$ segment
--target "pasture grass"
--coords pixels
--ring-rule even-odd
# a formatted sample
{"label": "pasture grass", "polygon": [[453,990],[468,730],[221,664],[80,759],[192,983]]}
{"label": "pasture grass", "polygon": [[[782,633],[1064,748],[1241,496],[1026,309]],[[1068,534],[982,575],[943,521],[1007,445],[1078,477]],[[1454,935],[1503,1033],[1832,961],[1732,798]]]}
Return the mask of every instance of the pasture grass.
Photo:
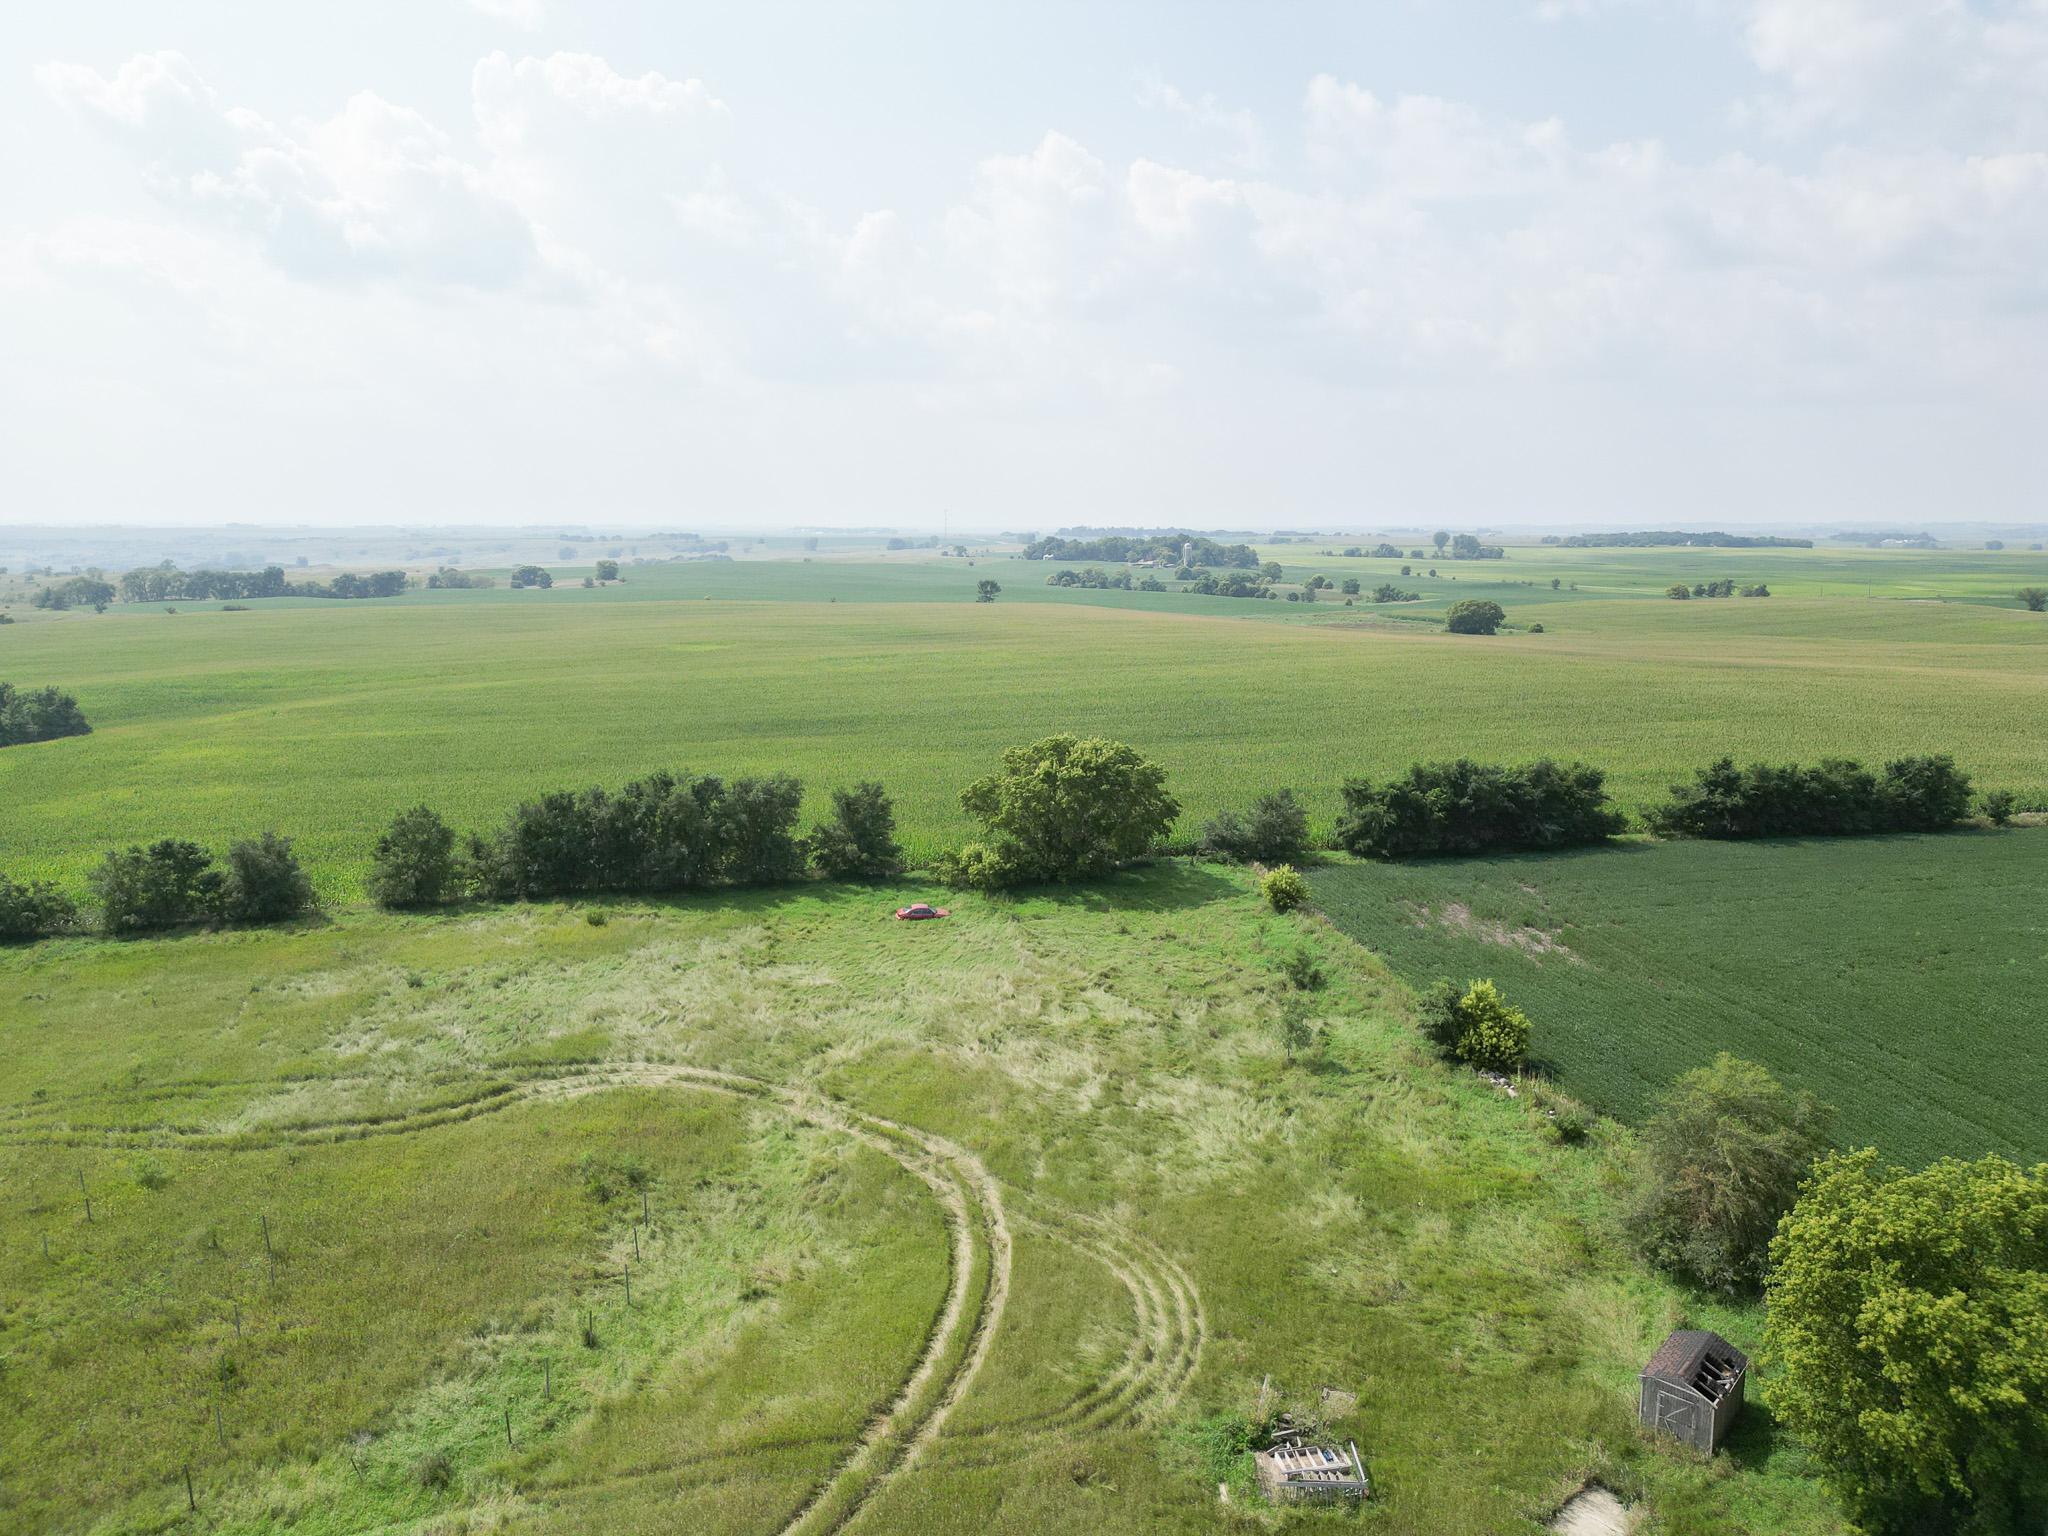
{"label": "pasture grass", "polygon": [[[1798,596],[1680,602],[1612,591],[1501,593],[1513,620],[1543,615],[1545,634],[1442,635],[1433,612],[1100,592],[1045,601],[1041,575],[1009,581],[997,605],[969,603],[963,564],[756,561],[634,569],[626,586],[600,590],[422,592],[381,603],[257,603],[247,612],[121,610],[8,629],[6,675],[77,692],[94,734],[0,752],[0,873],[78,881],[107,847],[179,834],[215,845],[271,827],[293,836],[326,898],[355,897],[376,835],[395,812],[424,800],[465,828],[493,825],[520,797],[556,787],[619,782],[657,769],[798,774],[819,813],[832,786],[878,777],[895,796],[905,845],[920,859],[967,834],[956,796],[1004,747],[1061,729],[1123,737],[1166,764],[1183,803],[1182,836],[1219,810],[1285,784],[1303,794],[1326,831],[1346,775],[1389,775],[1422,758],[1579,758],[1607,769],[1616,798],[1638,811],[1721,753],[1775,760],[1948,751],[1986,787],[2048,807],[2048,771],[2034,722],[2048,714],[2048,620],[1979,603]],[[1447,580],[1423,610],[1478,587],[1491,570]],[[1648,552],[1704,574],[1723,551]]]}
{"label": "pasture grass", "polygon": [[[775,1530],[839,1458],[917,1353],[946,1277],[944,1229],[922,1185],[876,1151],[747,1099],[640,1085],[551,1100],[530,1090],[576,1066],[667,1061],[743,1072],[958,1142],[992,1173],[1017,1237],[1008,1304],[953,1420],[903,1472],[874,1480],[849,1529],[901,1532],[1208,1531],[1269,1523],[1205,1485],[1172,1451],[1182,1425],[1273,1388],[1297,1401],[1330,1384],[1360,1395],[1334,1430],[1359,1439],[1378,1481],[1372,1528],[1437,1536],[1528,1530],[1591,1474],[1644,1498],[1663,1532],[1842,1532],[1845,1526],[1761,1414],[1751,1440],[1711,1464],[1640,1437],[1631,1419],[1634,1370],[1668,1326],[1695,1317],[1753,1344],[1755,1314],[1705,1306],[1637,1267],[1607,1214],[1620,1131],[1561,1147],[1529,1106],[1429,1060],[1414,1036],[1407,991],[1374,959],[1317,920],[1271,915],[1241,872],[1177,863],[1080,891],[960,900],[946,923],[898,926],[886,914],[912,887],[603,904],[603,927],[564,905],[412,918],[355,912],[293,930],[132,941],[74,940],[0,952],[0,1179],[12,1196],[0,1256],[10,1427],[0,1454],[0,1529],[29,1531],[258,1529]],[[1188,1374],[1157,1374],[1134,1285],[1164,1286],[1184,1271],[1195,1304],[1153,1341]],[[643,1170],[654,1219],[630,1316],[613,1278],[629,1253],[634,1169]],[[1320,1044],[1290,1064],[1274,1023],[1288,997],[1310,1010]],[[1321,990],[1297,992],[1282,963],[1306,950],[1327,974]],[[1126,1413],[1106,1391],[1126,1359],[1144,1367]],[[255,1218],[268,1212],[282,1257],[274,1296]],[[539,1400],[537,1359],[574,1362]],[[190,1463],[204,1509],[187,1516],[180,1468]],[[580,1317],[595,1306],[600,1348],[580,1343]],[[210,1405],[233,1408],[218,1445]]]}
{"label": "pasture grass", "polygon": [[2026,1162],[2048,1158],[2048,1126],[2037,1088],[2048,1068],[2048,1045],[2036,1023],[2036,1002],[2048,988],[2048,833],[2019,828],[1863,839],[1635,844],[1557,854],[1382,865],[1340,860],[1309,872],[1316,902],[1331,920],[1419,988],[1435,976],[1492,977],[1535,1021],[1533,1048],[1569,1092],[1610,1113],[1638,1120],[1673,1077],[1724,1050],[1756,1061],[1836,1107],[1836,1137],[1909,1163],[1995,1151]]}

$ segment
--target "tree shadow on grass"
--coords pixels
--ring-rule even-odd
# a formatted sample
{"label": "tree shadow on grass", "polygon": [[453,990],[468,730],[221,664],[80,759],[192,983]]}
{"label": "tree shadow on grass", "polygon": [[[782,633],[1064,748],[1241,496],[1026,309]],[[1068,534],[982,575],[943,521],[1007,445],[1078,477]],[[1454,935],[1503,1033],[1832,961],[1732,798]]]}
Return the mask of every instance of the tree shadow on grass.
{"label": "tree shadow on grass", "polygon": [[1025,886],[1007,894],[1014,899],[1101,912],[1187,910],[1245,896],[1241,886],[1201,864],[1178,858],[1127,869],[1099,880],[1069,884]]}

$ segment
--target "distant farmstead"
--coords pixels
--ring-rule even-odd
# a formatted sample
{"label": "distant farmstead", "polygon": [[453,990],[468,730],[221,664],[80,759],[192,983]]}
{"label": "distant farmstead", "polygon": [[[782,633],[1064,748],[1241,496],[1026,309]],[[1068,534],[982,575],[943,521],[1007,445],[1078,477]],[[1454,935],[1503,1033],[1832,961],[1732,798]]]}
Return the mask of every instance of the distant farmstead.
{"label": "distant farmstead", "polygon": [[1309,1501],[1362,1500],[1370,1493],[1367,1475],[1355,1443],[1349,1442],[1343,1447],[1313,1444],[1282,1444],[1255,1454],[1258,1482],[1268,1498],[1277,1501]]}
{"label": "distant farmstead", "polygon": [[1677,1330],[1658,1348],[1640,1373],[1639,1418],[1645,1426],[1669,1433],[1707,1454],[1715,1453],[1741,1412],[1748,1361],[1745,1355],[1717,1333],[1701,1330]]}

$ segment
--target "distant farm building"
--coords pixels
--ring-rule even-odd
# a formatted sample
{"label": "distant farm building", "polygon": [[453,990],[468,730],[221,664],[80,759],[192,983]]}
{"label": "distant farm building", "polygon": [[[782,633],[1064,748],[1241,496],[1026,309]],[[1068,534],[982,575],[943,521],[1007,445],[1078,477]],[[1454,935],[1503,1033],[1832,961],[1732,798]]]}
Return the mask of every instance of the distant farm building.
{"label": "distant farm building", "polygon": [[1715,1453],[1741,1412],[1748,1361],[1744,1354],[1718,1334],[1701,1330],[1677,1330],[1658,1348],[1640,1373],[1639,1418],[1644,1425],[1673,1435],[1705,1453]]}
{"label": "distant farm building", "polygon": [[1277,1502],[1361,1500],[1369,1494],[1368,1477],[1354,1441],[1342,1447],[1311,1444],[1282,1444],[1255,1454],[1257,1480],[1267,1497]]}

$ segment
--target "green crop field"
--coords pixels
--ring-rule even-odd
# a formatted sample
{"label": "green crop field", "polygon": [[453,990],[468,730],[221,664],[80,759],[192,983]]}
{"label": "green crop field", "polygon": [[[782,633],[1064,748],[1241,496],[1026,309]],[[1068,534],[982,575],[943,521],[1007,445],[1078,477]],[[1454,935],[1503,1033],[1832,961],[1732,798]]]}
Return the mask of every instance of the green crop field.
{"label": "green crop field", "polygon": [[[1169,766],[1190,837],[1210,813],[1282,783],[1303,793],[1326,828],[1346,775],[1387,775],[1422,757],[1580,758],[1606,768],[1619,801],[1637,810],[1720,753],[1775,758],[1951,751],[1981,784],[2047,807],[2048,621],[1998,595],[2048,575],[2038,555],[1518,548],[1506,562],[1471,562],[1419,583],[1423,604],[1357,606],[1047,588],[1044,565],[1012,559],[820,558],[632,566],[623,586],[525,591],[425,591],[369,602],[290,600],[46,615],[14,605],[24,621],[0,630],[0,677],[75,691],[96,729],[91,736],[0,751],[0,873],[78,880],[107,846],[175,834],[214,842],[272,827],[294,837],[328,897],[353,897],[378,829],[398,809],[425,800],[462,826],[492,823],[519,797],[547,788],[617,782],[663,767],[725,773],[791,771],[820,805],[831,786],[878,777],[896,797],[907,845],[924,856],[965,833],[955,797],[1007,745],[1061,729],[1118,735]],[[1499,597],[1517,629],[1490,638],[1443,635],[1441,607],[1468,593]],[[1782,597],[1674,602],[1656,595],[1670,579],[1766,576]],[[1317,560],[1283,547],[1292,575],[1355,569],[1370,586],[1399,568],[1393,562]],[[993,606],[968,600],[983,571],[1005,584]]]}
{"label": "green crop field", "polygon": [[[833,887],[656,904],[548,905],[400,919],[358,911],[281,930],[118,942],[74,938],[0,952],[0,1177],[11,1211],[0,1250],[0,1357],[9,1408],[0,1453],[0,1528],[10,1532],[213,1531],[1162,1532],[1246,1528],[1260,1517],[1221,1503],[1190,1426],[1270,1392],[1303,1406],[1338,1388],[1330,1426],[1363,1448],[1377,1484],[1372,1530],[1438,1536],[1529,1531],[1590,1475],[1647,1502],[1665,1533],[1840,1533],[1846,1528],[1759,1404],[1713,1466],[1653,1446],[1633,1425],[1634,1374],[1646,1350],[1682,1317],[1755,1342],[1755,1312],[1700,1303],[1640,1270],[1605,1213],[1619,1133],[1563,1147],[1532,1110],[1420,1051],[1403,989],[1367,954],[1316,922],[1270,915],[1240,874],[1180,863],[1059,896],[963,899],[947,923],[894,924],[896,892]],[[1272,1024],[1285,994],[1299,997],[1323,1035],[1291,1062]],[[1292,995],[1278,962],[1309,951],[1328,985]]]}
{"label": "green crop field", "polygon": [[1833,841],[1633,845],[1567,854],[1385,865],[1334,863],[1311,874],[1317,900],[1330,919],[1419,986],[1436,976],[1493,977],[1535,1020],[1534,1050],[1570,1092],[1611,1113],[1638,1118],[1672,1077],[1724,1050],[1758,1061],[1837,1107],[1837,1138],[1909,1162],[1995,1151],[2028,1162],[2048,1158],[2048,1124],[2038,1087],[2048,1073],[2048,1038],[2039,1027],[2038,1002],[2048,989],[2048,833],[2020,830]]}

